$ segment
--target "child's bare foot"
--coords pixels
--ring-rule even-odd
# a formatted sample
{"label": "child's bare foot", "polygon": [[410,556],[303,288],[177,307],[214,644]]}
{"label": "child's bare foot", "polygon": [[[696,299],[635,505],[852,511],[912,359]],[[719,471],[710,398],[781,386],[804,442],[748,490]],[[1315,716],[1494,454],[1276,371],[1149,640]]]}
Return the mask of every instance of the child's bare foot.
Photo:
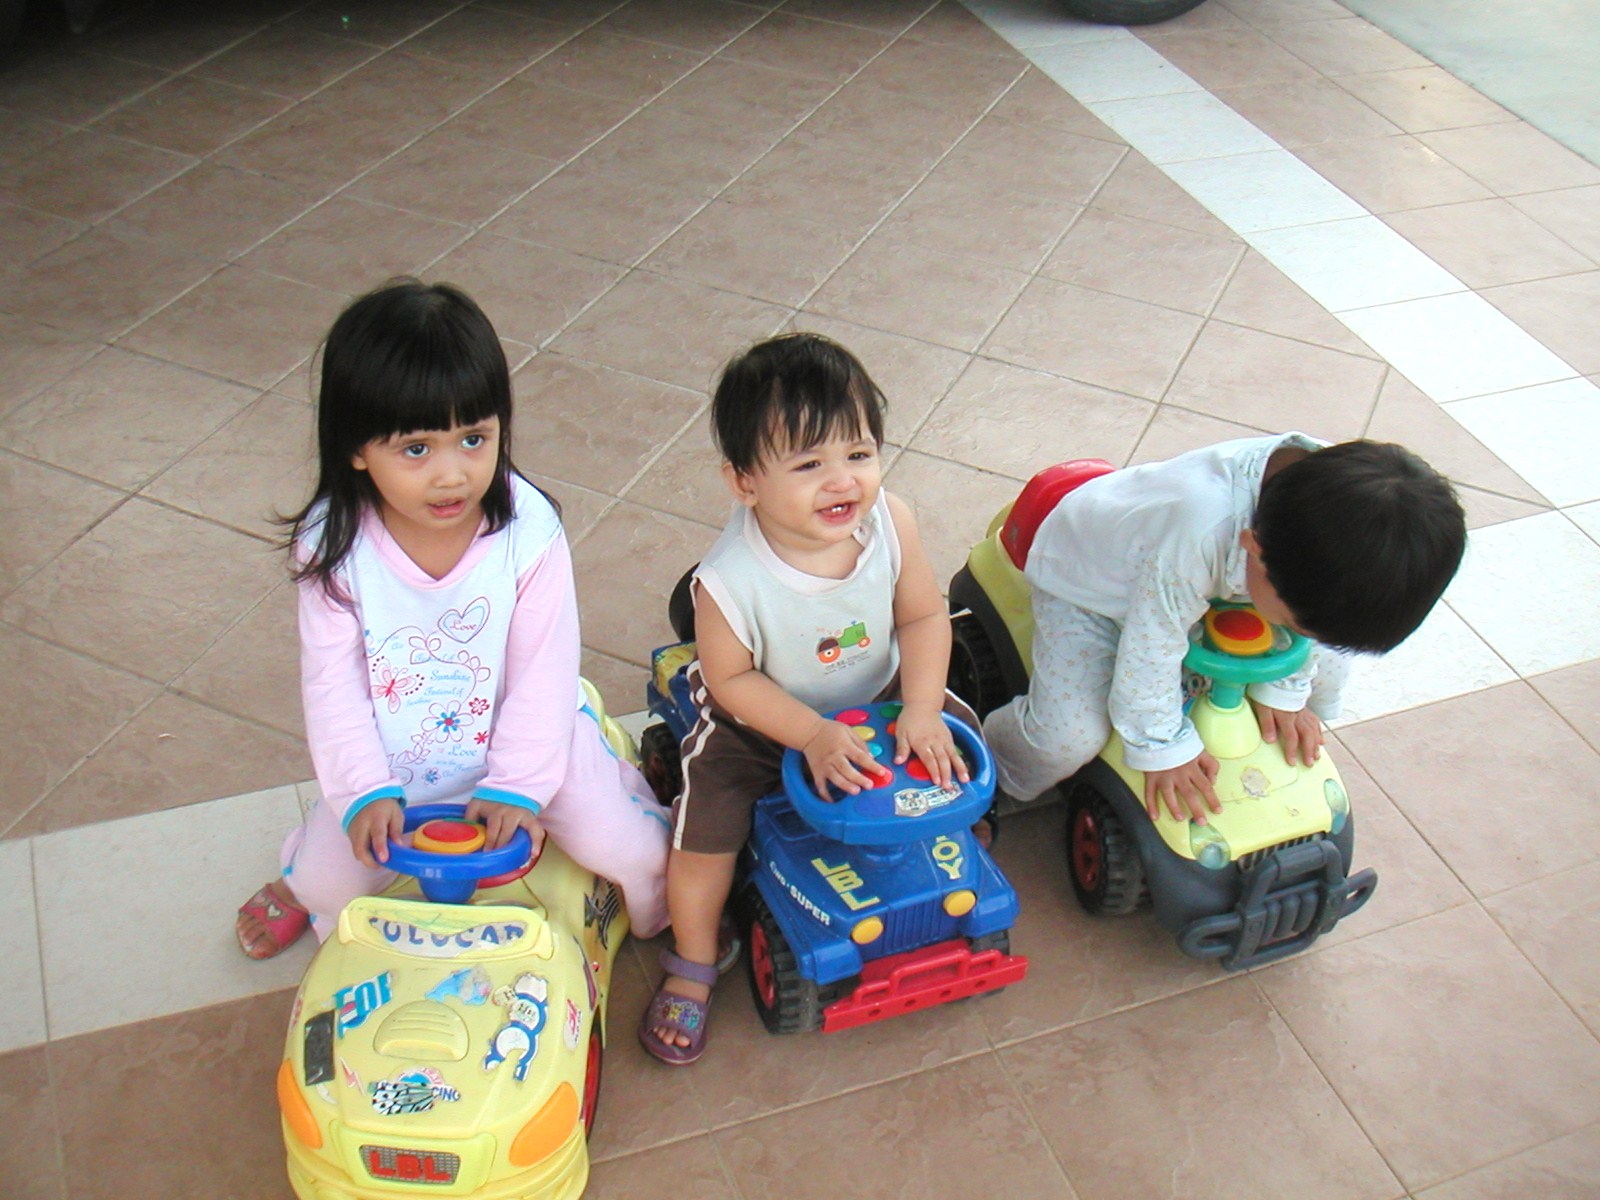
{"label": "child's bare foot", "polygon": [[309,925],[309,914],[295,899],[281,878],[266,884],[241,906],[236,919],[236,935],[243,951],[252,959],[265,959],[275,956],[299,938]]}

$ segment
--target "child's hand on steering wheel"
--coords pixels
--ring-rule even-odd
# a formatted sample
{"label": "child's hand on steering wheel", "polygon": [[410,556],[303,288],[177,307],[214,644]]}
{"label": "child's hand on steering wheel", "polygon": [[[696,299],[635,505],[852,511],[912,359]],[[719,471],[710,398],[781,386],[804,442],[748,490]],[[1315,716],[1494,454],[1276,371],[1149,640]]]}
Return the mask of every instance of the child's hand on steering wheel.
{"label": "child's hand on steering wheel", "polygon": [[873,756],[851,727],[835,720],[821,720],[817,730],[801,749],[811,775],[816,792],[825,801],[833,801],[834,797],[829,790],[830,785],[850,795],[858,794],[863,788],[873,786],[868,774],[877,764]]}
{"label": "child's hand on steering wheel", "polygon": [[509,842],[518,828],[526,829],[536,846],[541,835],[535,811],[520,805],[503,803],[474,797],[467,806],[465,814],[467,820],[480,822],[484,826],[485,834],[484,850],[498,849]]}
{"label": "child's hand on steering wheel", "polygon": [[389,856],[389,840],[400,840],[404,830],[404,814],[402,805],[394,797],[376,800],[362,808],[351,820],[347,830],[355,856],[365,867],[376,868],[387,863]]}
{"label": "child's hand on steering wheel", "polygon": [[964,761],[957,752],[953,735],[944,722],[939,709],[930,706],[906,703],[897,718],[895,728],[896,749],[893,762],[904,764],[914,752],[929,772],[930,779],[940,787],[948,789],[957,780],[963,783],[970,781],[970,774]]}

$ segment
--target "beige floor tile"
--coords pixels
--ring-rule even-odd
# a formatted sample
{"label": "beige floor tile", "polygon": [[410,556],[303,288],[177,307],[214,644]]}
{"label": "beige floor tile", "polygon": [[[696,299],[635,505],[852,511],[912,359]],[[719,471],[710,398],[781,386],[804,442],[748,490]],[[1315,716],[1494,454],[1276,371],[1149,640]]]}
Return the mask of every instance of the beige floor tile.
{"label": "beige floor tile", "polygon": [[36,733],[26,756],[17,756],[9,769],[7,786],[0,802],[0,836],[12,836],[17,822],[44,795],[157,696],[159,689],[153,684],[59,648],[7,626],[0,626],[0,662],[8,678],[44,682],[30,689]]}
{"label": "beige floor tile", "polygon": [[240,266],[335,292],[359,292],[392,276],[413,274],[462,241],[468,232],[465,227],[359,200],[336,195],[278,231],[240,259]]}
{"label": "beige floor tile", "polygon": [[885,486],[910,505],[918,525],[919,534],[942,588],[964,563],[972,545],[984,536],[990,521],[1002,506],[1014,500],[1020,488],[1016,479],[907,450],[894,459],[885,476]]}
{"label": "beige floor tile", "polygon": [[15,828],[15,834],[32,836],[178,808],[224,796],[230,797],[288,785],[310,778],[313,772],[304,744],[297,738],[230,715],[169,691],[134,717],[25,815]]}
{"label": "beige floor tile", "polygon": [[708,421],[702,420],[691,425],[665,448],[646,473],[627,489],[625,496],[629,501],[695,522],[720,525],[726,518],[733,499],[721,477],[718,454],[712,444]]}
{"label": "beige floor tile", "polygon": [[[518,78],[532,84],[551,84],[636,105],[647,102],[698,66],[705,59],[703,52],[617,35],[604,23],[577,34],[528,67]],[[753,21],[759,14],[750,12],[743,15],[744,21]]]}
{"label": "beige floor tile", "polygon": [[611,496],[575,484],[541,475],[535,472],[524,472],[533,482],[556,500],[561,507],[562,523],[570,542],[576,543],[586,536],[614,500]]}
{"label": "beige floor tile", "polygon": [[701,1136],[625,1157],[592,1162],[588,1187],[584,1194],[590,1200],[654,1200],[660,1193],[663,1180],[668,1180],[683,1194],[706,1200],[742,1200],[723,1164],[711,1136]]}
{"label": "beige floor tile", "polygon": [[[164,470],[253,402],[251,389],[112,347],[0,420],[0,438],[9,449],[62,466],[126,490],[136,489]],[[121,436],[108,439],[106,429],[117,428]]]}
{"label": "beige floor tile", "polygon": [[564,160],[576,154],[630,114],[633,106],[628,102],[591,95],[548,84],[512,79],[458,115],[451,123],[452,130],[462,135],[537,156]]}
{"label": "beige floor tile", "polygon": [[[82,1200],[223,1193],[245,1200],[289,1200],[279,1120],[271,1082],[282,1053],[282,1030],[293,993],[278,991],[134,1027],[84,1035],[51,1045],[49,1055],[57,1105],[66,1194]],[[231,1086],[216,1087],[218,1079],[231,1080]]]}
{"label": "beige floor tile", "polygon": [[382,46],[393,45],[411,36],[448,13],[452,6],[437,0],[344,0],[340,3],[318,2],[293,12],[287,20],[363,43]]}
{"label": "beige floor tile", "polygon": [[46,50],[36,52],[20,63],[10,65],[0,85],[0,106],[32,116],[78,125],[88,122],[164,81],[167,72],[95,54],[63,53]]}
{"label": "beige floor tile", "polygon": [[940,403],[911,444],[912,449],[1025,481],[1048,464],[1074,458],[1103,458],[1120,465],[1126,461],[1155,411],[1153,404],[1065,379],[977,358]]}
{"label": "beige floor tile", "polygon": [[260,537],[277,540],[286,533],[276,518],[295,514],[311,494],[316,484],[314,414],[306,404],[267,392],[144,488],[142,494]]}
{"label": "beige floor tile", "polygon": [[1545,1200],[1586,1200],[1593,1192],[1595,1179],[1600,1178],[1600,1125],[1596,1125],[1470,1172],[1454,1180],[1417,1193],[1417,1200],[1498,1200],[1510,1196],[1538,1196]]}
{"label": "beige floor tile", "polygon": [[559,168],[558,160],[521,153],[512,149],[476,142],[448,125],[413,144],[359,179],[346,194],[441,220],[476,226],[484,223]]}
{"label": "beige floor tile", "polygon": [[[1514,683],[1341,729],[1339,737],[1370,775],[1471,890],[1480,898],[1595,859],[1600,853],[1600,842],[1580,815],[1600,758],[1523,683]],[[1509,799],[1515,806],[1517,820],[1502,820],[1501,804]]]}
{"label": "beige floor tile", "polygon": [[1512,202],[1517,208],[1531,216],[1542,226],[1591,258],[1600,259],[1600,185],[1531,193],[1515,197]]}
{"label": "beige floor tile", "polygon": [[94,130],[83,130],[41,149],[22,170],[0,186],[0,199],[73,220],[94,223],[187,169],[194,160],[187,155],[128,141]]}
{"label": "beige floor tile", "polygon": [[1113,144],[1122,144],[1123,140],[1091,112],[1036,68],[1030,66],[1025,73],[990,110],[991,117],[1030,123],[1039,123]]}
{"label": "beige floor tile", "polygon": [[1438,66],[1430,65],[1341,76],[1336,83],[1405,131],[1415,133],[1488,124],[1516,120],[1514,115]]}
{"label": "beige floor tile", "polygon": [[577,319],[549,347],[555,351],[704,393],[723,363],[751,343],[777,331],[790,313],[775,305],[685,281],[673,280],[648,272],[634,271]]}
{"label": "beige floor tile", "polygon": [[[648,656],[652,647],[645,647],[639,653],[639,661],[627,661],[584,647],[580,664],[580,673],[600,691],[607,712],[614,716],[624,716],[645,709],[645,682],[648,677]],[[664,634],[661,644],[665,644],[669,637]]]}
{"label": "beige floor tile", "polygon": [[1398,1176],[1411,1191],[1593,1123],[1600,1112],[1600,1046],[1478,907],[1466,906],[1252,974]]}
{"label": "beige floor tile", "polygon": [[803,136],[793,135],[781,142],[724,192],[721,198],[733,203],[761,207],[775,224],[797,219],[820,222],[855,237],[865,237],[923,177],[931,163],[881,157],[848,136],[814,136],[808,127]]}
{"label": "beige floor tile", "polygon": [[50,1075],[48,1047],[41,1045],[0,1054],[0,1119],[7,1131],[7,1137],[0,1141],[0,1170],[9,1181],[8,1189],[16,1200],[60,1200],[63,1182],[59,1150],[55,1092]]}
{"label": "beige floor tile", "polygon": [[1496,457],[1442,408],[1395,371],[1390,371],[1380,390],[1378,401],[1364,435],[1377,440],[1398,442],[1409,447],[1456,483],[1541,506],[1545,504],[1539,493]]}
{"label": "beige floor tile", "polygon": [[[907,1079],[897,1080],[714,1134],[714,1140],[744,1195],[764,1195],[772,1180],[784,1180],[783,1191],[796,1200],[818,1200],[858,1190],[864,1180],[892,1180],[902,1194],[949,1200],[980,1194],[1007,1194],[1047,1200],[1077,1200],[1077,1195],[1036,1128],[1019,1107],[1017,1091],[994,1056],[985,1054]],[[929,1132],[940,1128],[960,1128],[964,1135],[959,1153]],[[828,1146],[829,1153],[818,1155],[818,1146]]]}
{"label": "beige floor tile", "polygon": [[[913,27],[912,35],[894,42],[862,69],[855,82],[907,96],[973,120],[979,118],[1025,71],[1028,63],[1016,52],[989,53],[919,40]],[[987,42],[982,50],[993,50]]]}
{"label": "beige floor tile", "polygon": [[1069,283],[1195,313],[1208,313],[1237,266],[1244,247],[1239,241],[1215,239],[1165,225],[1090,209],[1073,225],[1041,269],[1041,274]]}
{"label": "beige floor tile", "polygon": [[200,77],[297,99],[314,91],[374,56],[378,50],[373,46],[322,33],[302,25],[290,23],[269,26],[193,68],[193,73]]}
{"label": "beige floor tile", "polygon": [[516,74],[572,36],[574,30],[566,24],[493,8],[472,6],[457,9],[406,41],[406,49],[412,53],[479,68],[507,76]]}
{"label": "beige floor tile", "polygon": [[1316,73],[1303,61],[1283,49],[1262,33],[1245,27],[1221,29],[1147,33],[1143,39],[1155,50],[1206,89],[1218,89],[1310,78]]}
{"label": "beige floor tile", "polygon": [[1319,78],[1225,89],[1215,94],[1225,103],[1287,149],[1345,139],[1383,137],[1401,132],[1398,127],[1330,80]]}
{"label": "beige floor tile", "polygon": [[1308,146],[1298,150],[1298,157],[1374,214],[1484,199],[1492,195],[1487,188],[1414,137],[1404,136],[1359,139]]}
{"label": "beige floor tile", "polygon": [[1600,939],[1600,903],[1595,886],[1600,880],[1600,864],[1592,863],[1509,890],[1485,901],[1484,906],[1508,936],[1593,1033],[1600,1037]]}
{"label": "beige floor tile", "polygon": [[1561,188],[1572,188],[1600,183],[1600,169],[1526,123],[1520,121],[1425,133],[1420,138],[1424,144],[1499,195],[1510,196]]}
{"label": "beige floor tile", "polygon": [[1600,372],[1600,347],[1596,347],[1592,332],[1600,319],[1600,271],[1585,272],[1485,289],[1480,293],[1526,331],[1583,374]]}
{"label": "beige floor tile", "polygon": [[1481,491],[1475,488],[1458,486],[1458,494],[1467,518],[1467,527],[1471,530],[1532,516],[1548,511],[1550,506],[1542,501],[1536,504],[1512,499],[1496,493]]}
{"label": "beige floor tile", "polygon": [[193,661],[278,581],[281,564],[265,543],[137,498],[130,500],[21,586],[0,607],[0,616],[23,629],[154,680],[168,680]]}
{"label": "beige floor tile", "polygon": [[623,276],[622,269],[559,250],[521,245],[488,232],[476,234],[432,264],[426,273],[428,280],[447,280],[465,288],[484,309],[502,335],[539,346],[565,327]]}
{"label": "beige floor tile", "polygon": [[848,26],[813,22],[804,17],[779,12],[770,14],[720,50],[721,56],[732,60],[794,73],[838,84],[854,74],[889,43],[889,39],[877,32]]}
{"label": "beige floor tile", "polygon": [[1544,230],[1504,200],[1494,199],[1390,213],[1386,223],[1473,289],[1594,270],[1594,262]]}
{"label": "beige floor tile", "polygon": [[676,437],[706,404],[703,394],[658,383],[548,352],[537,357],[515,374],[516,427],[526,434],[516,442],[516,459],[523,467],[559,479],[568,479],[607,494],[619,494],[669,441]]}
{"label": "beige floor tile", "polygon": [[[682,572],[699,560],[715,539],[721,525],[697,524],[623,502],[609,512],[574,550],[575,573],[585,646],[625,661],[644,663],[651,648],[673,640],[667,618],[667,601]],[[617,587],[617,580],[628,580],[627,587]]]}
{"label": "beige floor tile", "polygon": [[1265,430],[1166,405],[1160,405],[1127,465],[1160,461],[1222,441],[1258,435]]}
{"label": "beige floor tile", "polygon": [[220,263],[215,256],[110,225],[93,229],[28,265],[26,269],[12,272],[0,292],[0,307],[13,314],[107,341],[113,338],[207,278]]}
{"label": "beige floor tile", "polygon": [[1237,422],[1261,423],[1267,420],[1285,429],[1299,429],[1325,439],[1336,441],[1358,436],[1366,426],[1387,370],[1381,363],[1265,333],[1211,321],[1201,333],[1166,395],[1166,402]]}
{"label": "beige floor tile", "polygon": [[1043,278],[1034,279],[983,344],[984,354],[1024,366],[1050,371],[1105,388],[1155,400],[1165,391],[1202,325],[1197,316]]}
{"label": "beige floor tile", "polygon": [[0,452],[0,506],[11,512],[28,512],[28,519],[12,527],[0,547],[0,596],[9,592],[65,548],[124,498],[119,492],[16,455]]}
{"label": "beige floor tile", "polygon": [[600,30],[650,42],[682,47],[709,54],[760,20],[761,13],[741,4],[711,0],[637,0],[608,15],[598,26]]}
{"label": "beige floor tile", "polygon": [[[259,605],[239,621],[174,681],[174,690],[205,705],[273,728],[303,742],[305,734],[300,692],[299,651],[295,586],[286,579],[265,596]],[[274,782],[293,782],[286,763],[283,779]],[[288,762],[300,763],[300,755],[291,755]],[[287,559],[281,560],[287,576]]]}
{"label": "beige floor tile", "polygon": [[97,131],[186,155],[206,155],[281,113],[290,103],[287,98],[185,75],[175,78],[97,121],[94,127]]}
{"label": "beige floor tile", "polygon": [[759,208],[713,200],[641,263],[648,269],[786,306],[797,306],[822,284],[853,250],[857,240],[848,233],[817,222],[791,221],[774,228],[767,214]]}
{"label": "beige floor tile", "polygon": [[[719,57],[712,57],[653,101],[652,107],[687,113],[700,118],[778,137],[789,130],[834,91],[833,84],[787,72]],[[617,16],[625,15],[631,9],[620,9]]]}
{"label": "beige floor tile", "polygon": [[3,136],[0,140],[0,169],[9,174],[25,168],[35,154],[66,137],[74,131],[74,127],[66,123],[11,110],[7,116],[7,125]]}
{"label": "beige floor tile", "polygon": [[0,378],[0,417],[14,409],[42,389],[59,381],[103,348],[99,343],[68,332],[17,317],[0,314],[0,352],[6,361],[6,370]]}
{"label": "beige floor tile", "polygon": [[1379,28],[1362,20],[1340,19],[1279,25],[1271,34],[1279,44],[1323,74],[1334,77],[1388,70],[1399,70],[1427,66],[1428,60]]}
{"label": "beige floor tile", "polygon": [[1237,269],[1211,314],[1216,319],[1370,358],[1377,357],[1369,347],[1254,249],[1246,249]]}
{"label": "beige floor tile", "polygon": [[[1237,979],[1008,1047],[998,1055],[1084,1200],[1111,1200],[1134,1196],[1214,1197],[1274,1195],[1389,1200],[1398,1190],[1388,1168],[1285,1024],[1247,979]],[[1166,1147],[1153,1154],[1152,1140]]]}
{"label": "beige floor tile", "polygon": [[947,254],[907,241],[902,234],[882,233],[869,238],[812,297],[807,307],[826,315],[855,320],[889,331],[962,350],[974,350],[1026,285],[1028,276],[1013,270]]}
{"label": "beige floor tile", "polygon": [[163,239],[218,259],[234,258],[305,212],[319,199],[318,193],[310,188],[203,162],[120,211],[111,222],[112,228],[127,228],[145,236]]}
{"label": "beige floor tile", "polygon": [[258,19],[281,17],[287,6],[281,4],[257,7],[253,13],[245,5],[201,10],[178,4],[138,15],[138,19],[107,20],[121,15],[114,9],[96,14],[97,19],[82,39],[92,52],[177,72],[212,56],[252,32]]}
{"label": "beige floor tile", "polygon": [[27,266],[82,233],[87,227],[83,222],[55,216],[12,204],[0,204],[0,260],[21,267]]}
{"label": "beige floor tile", "polygon": [[293,369],[319,341],[347,300],[345,295],[240,267],[226,267],[126,335],[120,343],[128,348],[207,371],[256,388],[268,388]]}
{"label": "beige floor tile", "polygon": [[1529,682],[1562,718],[1571,724],[1591,745],[1600,751],[1600,663],[1589,662],[1535,677]]}

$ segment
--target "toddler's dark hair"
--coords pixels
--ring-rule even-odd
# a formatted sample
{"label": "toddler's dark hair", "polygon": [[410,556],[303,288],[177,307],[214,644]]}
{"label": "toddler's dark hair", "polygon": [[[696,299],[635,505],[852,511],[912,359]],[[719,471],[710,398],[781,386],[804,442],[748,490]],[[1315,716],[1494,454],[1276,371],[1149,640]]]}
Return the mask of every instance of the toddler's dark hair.
{"label": "toddler's dark hair", "polygon": [[784,449],[801,449],[816,445],[830,436],[857,437],[864,429],[879,446],[883,442],[884,395],[853,354],[820,334],[801,332],[775,337],[759,343],[727,363],[711,401],[713,432],[718,449],[735,470],[746,475]]}
{"label": "toddler's dark hair", "polygon": [[312,556],[295,570],[295,579],[312,578],[336,595],[333,576],[353,545],[365,506],[380,503],[369,473],[356,468],[351,460],[370,442],[412,432],[445,430],[498,417],[500,426],[495,477],[481,503],[490,532],[504,527],[513,515],[511,445],[512,390],[505,354],[494,328],[479,306],[457,286],[396,277],[350,303],[335,321],[322,346],[317,407],[318,484],[309,504],[284,520],[291,544],[305,532],[320,504],[327,502]]}
{"label": "toddler's dark hair", "polygon": [[1458,569],[1466,544],[1465,515],[1450,483],[1419,457],[1399,445],[1361,440],[1321,448],[1271,474],[1261,488],[1253,525],[1267,579],[1305,632],[1324,644],[1350,651],[1381,653],[1394,649],[1423,622]]}

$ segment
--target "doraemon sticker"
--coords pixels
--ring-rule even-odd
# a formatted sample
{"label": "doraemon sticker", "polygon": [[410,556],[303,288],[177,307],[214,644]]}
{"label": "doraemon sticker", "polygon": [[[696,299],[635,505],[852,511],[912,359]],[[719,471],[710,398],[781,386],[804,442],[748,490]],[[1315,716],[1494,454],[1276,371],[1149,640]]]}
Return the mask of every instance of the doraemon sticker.
{"label": "doraemon sticker", "polygon": [[425,998],[440,1003],[452,998],[464,1005],[479,1006],[488,1001],[492,988],[492,982],[485,968],[475,966],[454,971],[427,993]]}
{"label": "doraemon sticker", "polygon": [[586,929],[596,927],[601,948],[609,948],[609,928],[621,909],[621,893],[609,880],[597,875],[593,889],[584,899],[584,924]]}
{"label": "doraemon sticker", "polygon": [[375,1011],[389,1002],[392,997],[392,973],[387,971],[354,985],[339,988],[334,994],[333,1005],[337,1015],[337,1034],[341,1039],[348,1030],[358,1027]]}
{"label": "doraemon sticker", "polygon": [[401,1115],[429,1111],[438,1102],[457,1102],[461,1097],[459,1090],[447,1084],[436,1068],[426,1067],[407,1070],[389,1079],[373,1082],[368,1088],[373,1108],[382,1115]]}
{"label": "doraemon sticker", "polygon": [[946,788],[935,785],[930,787],[901,789],[894,794],[894,815],[898,817],[918,817],[934,809],[941,808],[961,798],[961,790],[954,786]]}
{"label": "doraemon sticker", "polygon": [[491,1071],[502,1062],[514,1058],[516,1064],[513,1073],[515,1079],[521,1082],[538,1051],[540,1035],[547,1021],[548,982],[542,977],[523,972],[512,985],[503,985],[495,991],[492,997],[494,1003],[507,1008],[507,1020],[494,1035],[483,1063],[484,1071]]}
{"label": "doraemon sticker", "polygon": [[371,916],[368,921],[389,944],[399,947],[412,956],[445,958],[456,957],[477,950],[503,946],[520,940],[528,934],[526,923],[513,921],[487,923],[454,932],[440,932],[410,923]]}
{"label": "doraemon sticker", "polygon": [[563,1025],[563,1042],[569,1050],[575,1049],[581,1036],[582,1024],[582,1012],[570,998],[565,1001],[565,1019]]}

